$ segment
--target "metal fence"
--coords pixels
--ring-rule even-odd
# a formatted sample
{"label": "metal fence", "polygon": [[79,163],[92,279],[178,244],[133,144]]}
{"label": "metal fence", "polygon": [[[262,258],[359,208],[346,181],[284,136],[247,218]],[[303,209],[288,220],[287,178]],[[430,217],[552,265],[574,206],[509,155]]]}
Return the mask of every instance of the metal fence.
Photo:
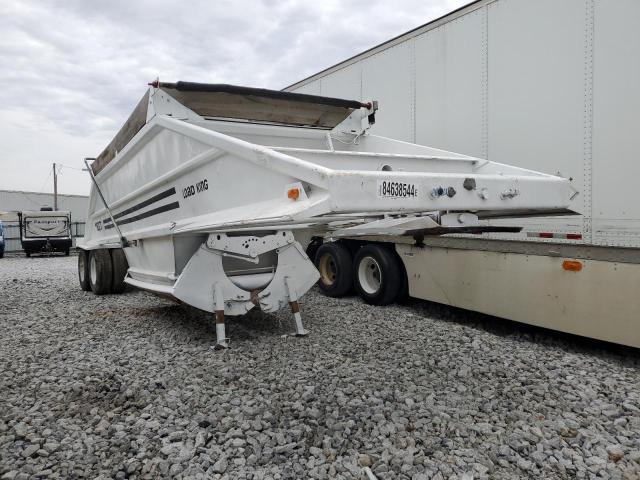
{"label": "metal fence", "polygon": [[[22,251],[20,237],[19,222],[3,222],[4,228],[5,252],[9,253]],[[85,222],[71,222],[72,244],[75,248],[76,242],[76,238],[84,236],[85,228]]]}

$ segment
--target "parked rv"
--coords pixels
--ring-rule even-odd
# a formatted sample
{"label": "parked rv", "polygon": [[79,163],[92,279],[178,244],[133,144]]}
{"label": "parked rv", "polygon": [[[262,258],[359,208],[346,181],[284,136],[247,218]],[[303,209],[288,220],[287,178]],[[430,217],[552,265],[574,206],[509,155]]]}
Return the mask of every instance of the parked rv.
{"label": "parked rv", "polygon": [[40,253],[61,252],[68,256],[72,245],[71,226],[71,214],[67,211],[54,211],[50,208],[45,207],[39,211],[24,211],[19,213],[19,220],[20,236],[22,247],[27,257],[35,253]]}

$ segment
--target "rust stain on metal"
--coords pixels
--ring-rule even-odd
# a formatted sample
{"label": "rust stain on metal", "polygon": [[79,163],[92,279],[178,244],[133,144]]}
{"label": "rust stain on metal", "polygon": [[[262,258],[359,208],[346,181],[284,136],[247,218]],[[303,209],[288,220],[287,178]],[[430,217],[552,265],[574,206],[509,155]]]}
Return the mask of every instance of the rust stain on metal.
{"label": "rust stain on metal", "polygon": [[252,290],[250,293],[250,300],[255,306],[259,306],[259,299],[258,295],[260,291],[260,290],[255,289],[257,290]]}

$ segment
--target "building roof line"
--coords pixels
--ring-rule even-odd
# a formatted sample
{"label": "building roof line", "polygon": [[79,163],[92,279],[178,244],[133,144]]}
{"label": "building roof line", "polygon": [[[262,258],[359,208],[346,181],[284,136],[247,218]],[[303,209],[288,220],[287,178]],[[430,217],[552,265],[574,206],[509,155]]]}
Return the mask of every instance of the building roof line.
{"label": "building roof line", "polygon": [[[26,191],[16,190],[0,189],[0,193],[18,193],[23,194],[42,195],[46,195],[53,196],[53,192],[44,192]],[[84,198],[88,198],[88,195],[68,194],[64,194],[58,193],[57,196],[60,197],[65,197]]]}

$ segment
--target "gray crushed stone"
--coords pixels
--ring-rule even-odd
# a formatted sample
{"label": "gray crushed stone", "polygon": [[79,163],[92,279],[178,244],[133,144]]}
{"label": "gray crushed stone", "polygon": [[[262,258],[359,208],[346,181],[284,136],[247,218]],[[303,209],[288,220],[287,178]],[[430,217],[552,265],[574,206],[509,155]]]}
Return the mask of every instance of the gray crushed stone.
{"label": "gray crushed stone", "polygon": [[212,351],[216,329],[208,315],[132,289],[120,295],[98,297],[78,289],[74,257],[30,258],[0,259],[0,479],[73,478],[354,479],[366,478],[363,468],[368,466],[378,479],[584,478],[629,479],[640,478],[640,353],[419,301],[383,308],[368,306],[356,298],[330,299],[313,290],[301,301],[305,324],[312,334],[304,338],[283,336],[293,329],[289,312],[267,315],[257,312],[227,323],[232,349],[222,353]]}

